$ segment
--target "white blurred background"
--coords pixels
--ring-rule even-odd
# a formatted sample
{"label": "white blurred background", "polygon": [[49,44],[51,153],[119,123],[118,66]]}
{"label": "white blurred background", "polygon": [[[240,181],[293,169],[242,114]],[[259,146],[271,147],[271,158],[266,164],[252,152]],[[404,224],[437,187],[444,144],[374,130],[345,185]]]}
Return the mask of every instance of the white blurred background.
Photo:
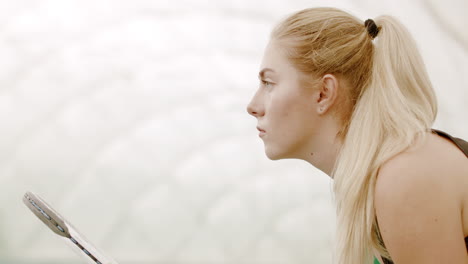
{"label": "white blurred background", "polygon": [[257,75],[269,33],[275,23],[290,13],[306,7],[331,6],[345,9],[363,20],[385,14],[395,15],[407,26],[417,40],[438,96],[440,111],[435,126],[458,137],[468,139],[468,36],[467,1],[350,0],[346,1],[209,0],[42,0],[0,0],[0,264],[51,263],[81,263],[78,257],[22,204],[22,195],[29,190],[41,195],[95,244],[121,263],[330,263],[334,225],[334,208],[331,197],[331,182],[328,177],[301,160],[269,161],[264,154],[263,144],[257,135],[255,119],[247,114],[245,107],[258,86]]}

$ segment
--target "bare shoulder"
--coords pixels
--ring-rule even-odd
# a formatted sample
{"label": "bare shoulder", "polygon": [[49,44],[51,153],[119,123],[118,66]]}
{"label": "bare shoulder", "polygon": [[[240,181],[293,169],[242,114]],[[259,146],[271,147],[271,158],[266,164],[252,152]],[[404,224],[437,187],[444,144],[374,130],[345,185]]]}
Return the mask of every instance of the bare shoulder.
{"label": "bare shoulder", "polygon": [[400,154],[394,157],[381,166],[377,179],[374,198],[377,217],[381,234],[388,251],[396,264],[414,263],[468,263],[468,258],[464,241],[463,209],[465,205],[466,193],[468,182],[464,165],[460,165],[457,163],[468,165],[452,145],[439,137],[431,134],[425,142],[416,148]]}

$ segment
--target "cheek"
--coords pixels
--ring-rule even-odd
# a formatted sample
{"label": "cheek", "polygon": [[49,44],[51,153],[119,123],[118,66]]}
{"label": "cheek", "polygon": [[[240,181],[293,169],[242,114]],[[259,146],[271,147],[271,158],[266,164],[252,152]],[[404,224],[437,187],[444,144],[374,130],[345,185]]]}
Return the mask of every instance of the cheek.
{"label": "cheek", "polygon": [[293,119],[291,120],[300,119],[305,119],[312,114],[312,103],[307,100],[304,96],[293,94],[286,94],[282,96],[272,97],[271,100],[271,111],[276,113],[275,115],[283,117]]}
{"label": "cheek", "polygon": [[264,138],[265,150],[268,157],[273,160],[285,158],[297,158],[309,148],[313,139],[314,127],[315,123],[308,108],[295,104],[295,101],[282,101],[278,103],[277,108],[272,109],[271,121],[270,134],[267,130],[267,137]]}
{"label": "cheek", "polygon": [[284,127],[288,127],[290,121],[290,117],[292,113],[292,108],[294,105],[292,101],[288,97],[284,97],[280,96],[272,96],[267,112],[268,116],[268,120],[273,129],[277,131]]}
{"label": "cheek", "polygon": [[270,111],[273,124],[278,131],[278,136],[282,136],[286,139],[290,137],[297,137],[308,132],[313,128],[314,120],[314,113],[311,104],[304,99],[304,97],[290,95],[286,95],[280,98],[272,98],[270,107]]}

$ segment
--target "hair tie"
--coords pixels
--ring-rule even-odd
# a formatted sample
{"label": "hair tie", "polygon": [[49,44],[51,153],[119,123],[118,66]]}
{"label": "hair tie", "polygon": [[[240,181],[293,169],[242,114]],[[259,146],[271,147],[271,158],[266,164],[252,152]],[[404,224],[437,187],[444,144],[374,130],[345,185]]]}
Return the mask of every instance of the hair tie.
{"label": "hair tie", "polygon": [[371,37],[373,39],[377,36],[380,30],[380,29],[375,23],[372,19],[367,19],[364,24],[366,26],[368,33]]}

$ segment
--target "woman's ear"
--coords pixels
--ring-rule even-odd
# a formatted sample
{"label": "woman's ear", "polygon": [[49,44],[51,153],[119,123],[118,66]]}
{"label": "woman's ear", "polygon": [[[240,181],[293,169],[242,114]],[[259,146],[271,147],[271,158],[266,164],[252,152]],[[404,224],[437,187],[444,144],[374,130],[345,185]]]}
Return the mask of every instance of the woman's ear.
{"label": "woman's ear", "polygon": [[339,82],[335,75],[331,74],[326,74],[320,79],[319,92],[319,97],[317,101],[317,111],[320,115],[324,113],[329,109],[330,109],[336,101],[337,98]]}

